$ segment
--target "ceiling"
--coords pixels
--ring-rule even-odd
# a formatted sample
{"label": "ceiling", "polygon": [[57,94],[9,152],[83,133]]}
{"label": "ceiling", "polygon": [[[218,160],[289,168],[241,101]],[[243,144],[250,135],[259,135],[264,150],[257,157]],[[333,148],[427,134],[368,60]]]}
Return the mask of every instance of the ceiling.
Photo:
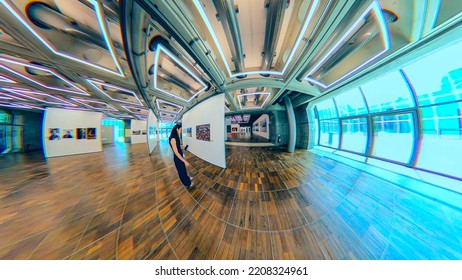
{"label": "ceiling", "polygon": [[160,1],[46,0],[37,1],[17,0],[0,0],[0,107],[39,110],[50,107],[97,111],[104,113],[107,118],[125,119],[130,118],[145,119],[150,108],[164,123],[179,120],[183,113],[202,101],[216,94],[225,93],[225,111],[229,115],[283,109],[283,96],[288,96],[295,107],[308,103],[353,81],[422,42],[460,23],[461,1],[439,0],[406,1],[386,0],[343,1],[323,0],[284,1],[266,0],[184,0]]}

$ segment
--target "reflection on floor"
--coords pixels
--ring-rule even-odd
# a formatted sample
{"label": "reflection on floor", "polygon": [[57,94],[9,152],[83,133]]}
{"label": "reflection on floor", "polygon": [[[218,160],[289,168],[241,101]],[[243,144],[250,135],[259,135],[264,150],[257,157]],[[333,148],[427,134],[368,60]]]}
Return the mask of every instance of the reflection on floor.
{"label": "reflection on floor", "polygon": [[248,132],[240,132],[238,133],[229,133],[228,132],[226,141],[231,142],[239,142],[258,143],[266,143],[270,142],[270,139]]}
{"label": "reflection on floor", "polygon": [[197,186],[187,191],[179,182],[166,139],[161,141],[151,156],[146,155],[146,144],[108,146],[100,153],[44,159],[39,155],[12,155],[0,159],[0,259],[462,259],[462,210],[424,197],[338,162],[301,150],[291,154],[276,148],[227,147],[228,169],[218,168],[190,154],[186,155],[191,163],[190,174]]}

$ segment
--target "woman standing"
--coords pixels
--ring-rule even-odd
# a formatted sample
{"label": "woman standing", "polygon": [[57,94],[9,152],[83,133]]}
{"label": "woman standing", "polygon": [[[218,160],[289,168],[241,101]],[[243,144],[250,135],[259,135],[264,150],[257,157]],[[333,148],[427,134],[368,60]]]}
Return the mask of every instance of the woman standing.
{"label": "woman standing", "polygon": [[169,138],[169,144],[173,151],[174,155],[174,162],[180,179],[183,185],[187,188],[191,187],[195,184],[191,181],[193,177],[189,177],[187,173],[186,167],[191,165],[184,159],[179,136],[181,135],[182,131],[182,124],[176,124],[173,128]]}

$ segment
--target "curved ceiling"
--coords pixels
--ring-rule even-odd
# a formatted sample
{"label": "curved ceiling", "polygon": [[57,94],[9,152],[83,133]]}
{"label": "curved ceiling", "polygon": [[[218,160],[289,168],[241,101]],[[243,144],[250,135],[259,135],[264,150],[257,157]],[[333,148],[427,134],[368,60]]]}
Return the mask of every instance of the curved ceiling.
{"label": "curved ceiling", "polygon": [[34,110],[43,109],[48,106],[98,111],[103,112],[107,117],[145,119],[149,108],[162,120],[168,122],[180,119],[182,114],[200,102],[216,94],[225,93],[225,111],[230,114],[281,109],[283,97],[287,95],[297,107],[345,85],[400,55],[404,51],[455,26],[461,19],[462,2],[439,0],[409,1],[379,0],[351,1],[329,0],[174,0],[170,1],[112,0],[0,0],[0,107],[28,108]]}

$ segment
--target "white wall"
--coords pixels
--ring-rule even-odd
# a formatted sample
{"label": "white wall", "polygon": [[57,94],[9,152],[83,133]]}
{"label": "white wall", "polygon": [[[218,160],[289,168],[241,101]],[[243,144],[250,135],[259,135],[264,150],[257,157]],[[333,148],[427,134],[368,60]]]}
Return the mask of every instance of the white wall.
{"label": "white wall", "polygon": [[[252,124],[252,128],[254,124],[258,124],[259,128],[259,131],[253,131],[254,134],[265,138],[268,139],[269,139],[269,117],[267,114],[263,114]],[[265,128],[262,127],[262,123],[265,122],[266,122],[266,132],[265,130],[264,132]]]}
{"label": "white wall", "polygon": [[[224,93],[205,100],[183,115],[182,122],[183,132],[183,145],[189,145],[188,150],[192,153],[206,161],[221,167],[226,168],[225,143],[225,137],[226,133],[225,129],[224,102]],[[210,142],[196,139],[196,125],[210,124]],[[188,127],[192,127],[192,137],[186,137],[186,130]]]}
{"label": "white wall", "polygon": [[158,121],[155,115],[152,111],[150,108],[148,116],[147,124],[148,132],[147,130],[148,139],[147,137],[148,143],[149,154],[151,154],[155,147],[156,147],[158,139]]}
{"label": "white wall", "polygon": [[103,125],[101,128],[102,142],[102,144],[110,144],[114,143],[114,126],[107,126]]}
{"label": "white wall", "polygon": [[[52,108],[47,108],[44,115],[42,135],[44,152],[46,157],[51,157],[87,153],[98,152],[102,151],[101,131],[102,113],[97,112],[93,112]],[[86,130],[88,128],[96,128],[96,135],[95,139],[77,139],[77,128],[82,128]],[[60,139],[50,140],[50,128],[58,128],[60,131]],[[66,130],[70,130],[73,138],[63,138],[64,132]]]}
{"label": "white wall", "polygon": [[[142,143],[146,143],[147,141],[147,121],[139,120],[133,120],[132,118],[131,123],[131,143],[133,144]],[[139,131],[139,135],[134,134],[137,131]],[[143,130],[146,134],[143,135]]]}

